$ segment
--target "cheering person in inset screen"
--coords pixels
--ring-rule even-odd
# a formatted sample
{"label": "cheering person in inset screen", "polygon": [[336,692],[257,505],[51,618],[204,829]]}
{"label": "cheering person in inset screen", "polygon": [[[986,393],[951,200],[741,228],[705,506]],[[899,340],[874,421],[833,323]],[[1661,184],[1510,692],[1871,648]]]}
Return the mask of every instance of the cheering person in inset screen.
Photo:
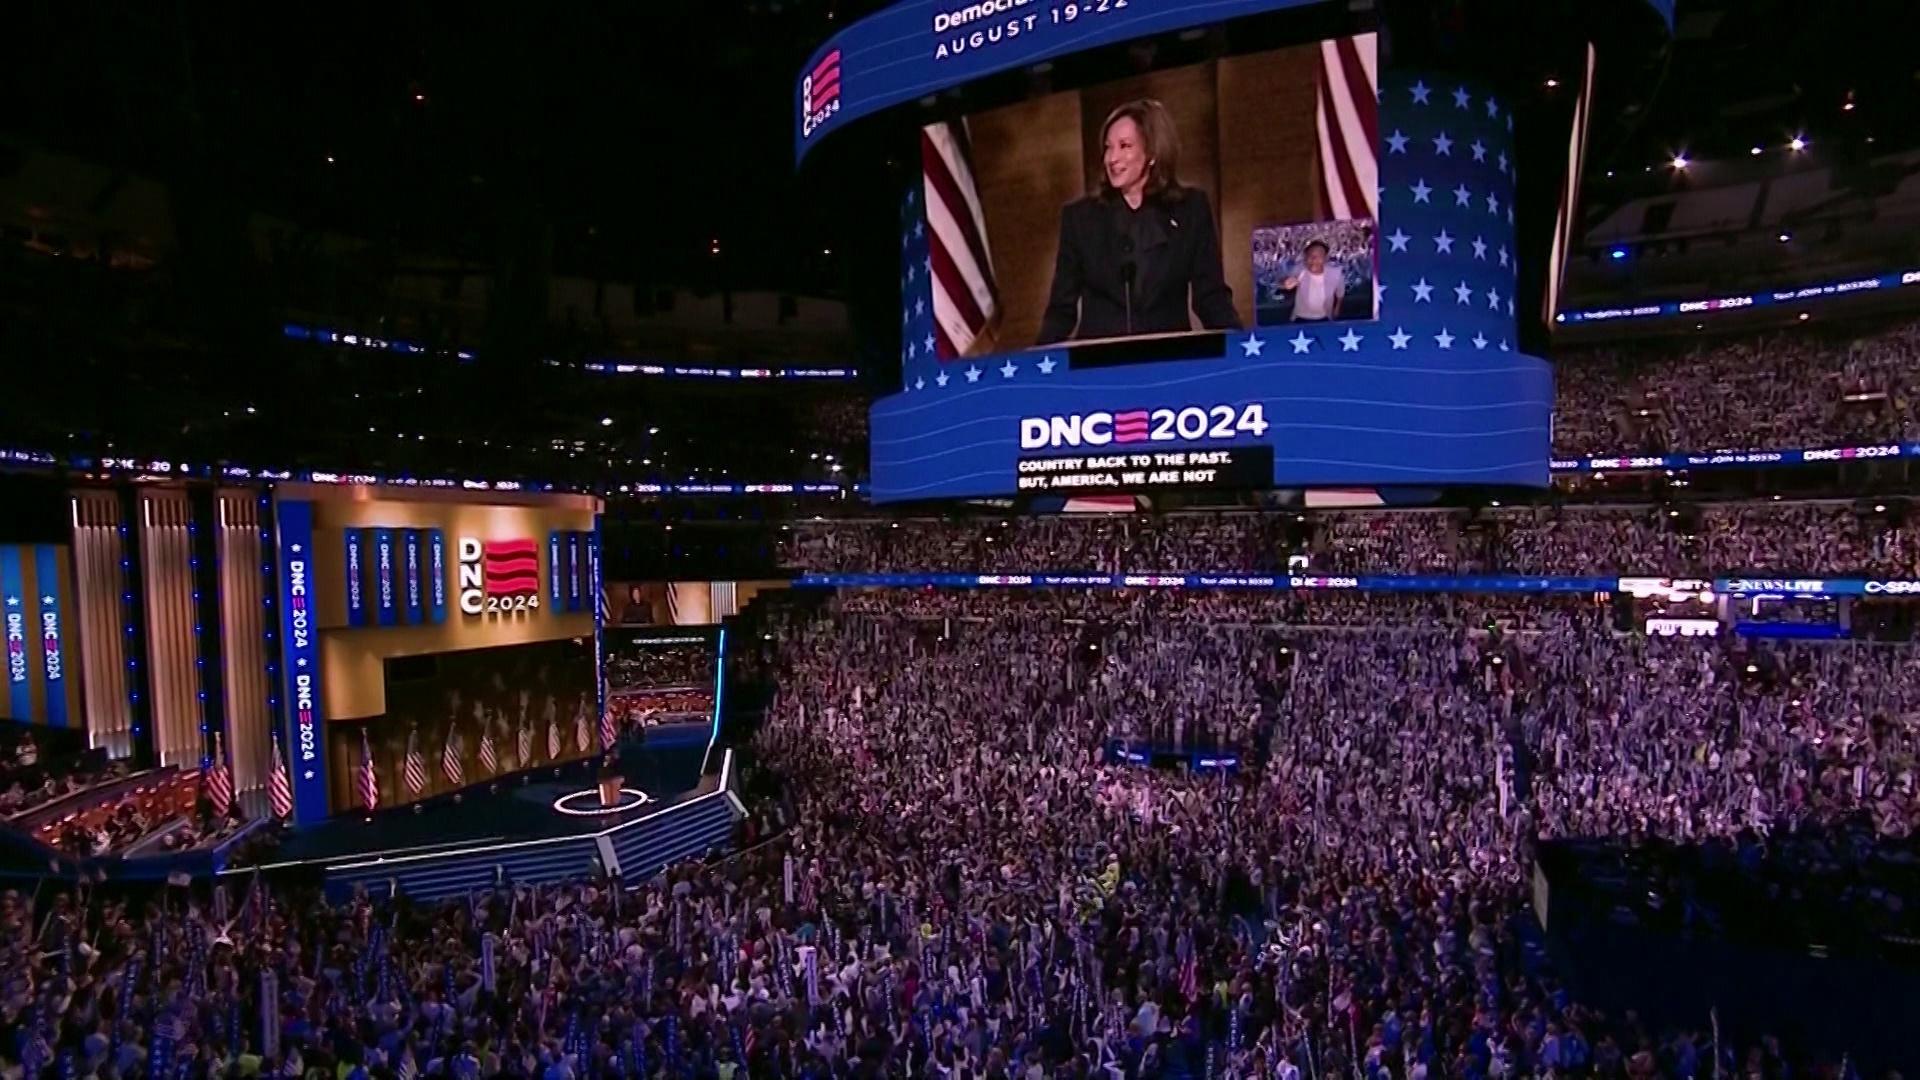
{"label": "cheering person in inset screen", "polygon": [[1166,109],[1158,100],[1142,99],[1116,107],[1102,125],[1103,173],[1094,193],[1067,205],[1062,212],[1058,250],[1051,292],[1037,343],[1191,330],[1189,309],[1207,329],[1239,329],[1231,291],[1224,279],[1221,252],[1210,205],[1201,190],[1182,186],[1177,179],[1178,135]]}
{"label": "cheering person in inset screen", "polygon": [[1341,297],[1344,290],[1343,272],[1337,267],[1329,271],[1327,265],[1329,246],[1323,240],[1313,239],[1305,248],[1303,269],[1283,281],[1281,289],[1293,293],[1292,321],[1323,321],[1339,318]]}

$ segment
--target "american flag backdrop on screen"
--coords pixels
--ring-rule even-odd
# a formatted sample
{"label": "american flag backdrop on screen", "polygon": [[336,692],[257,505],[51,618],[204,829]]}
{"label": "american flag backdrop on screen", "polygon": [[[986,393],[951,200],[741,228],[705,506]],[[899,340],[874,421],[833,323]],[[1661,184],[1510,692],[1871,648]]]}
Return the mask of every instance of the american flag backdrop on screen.
{"label": "american flag backdrop on screen", "polygon": [[378,779],[368,737],[363,729],[362,736],[362,755],[360,767],[358,771],[359,793],[363,808],[370,812],[378,808],[379,802],[379,790]]}
{"label": "american flag backdrop on screen", "polygon": [[1322,218],[1344,220],[1377,217],[1379,174],[1379,104],[1377,98],[1377,38],[1373,34],[1323,41],[1320,46],[1320,74],[1316,121],[1322,177]]}
{"label": "american flag backdrop on screen", "polygon": [[609,708],[602,710],[599,727],[600,744],[603,751],[612,749],[617,741],[618,733],[613,711]]}
{"label": "american flag backdrop on screen", "polygon": [[998,325],[1001,309],[983,209],[974,177],[971,146],[965,121],[932,124],[922,129],[921,144],[924,204],[924,222],[914,222],[916,232],[924,227],[927,253],[920,270],[929,275],[935,355],[944,360],[967,355],[978,340],[991,335]]}
{"label": "american flag backdrop on screen", "polygon": [[212,757],[204,768],[204,781],[207,795],[216,817],[225,817],[231,809],[234,791],[231,773],[226,762],[221,737],[216,733]]}
{"label": "american flag backdrop on screen", "polygon": [[293,809],[293,799],[290,776],[277,738],[272,740],[272,762],[269,780],[269,794],[271,809],[274,816],[283,819],[289,816]]}
{"label": "american flag backdrop on screen", "polygon": [[418,747],[418,732],[417,727],[410,731],[403,766],[403,778],[409,797],[418,798],[425,788],[427,780],[423,757]]}

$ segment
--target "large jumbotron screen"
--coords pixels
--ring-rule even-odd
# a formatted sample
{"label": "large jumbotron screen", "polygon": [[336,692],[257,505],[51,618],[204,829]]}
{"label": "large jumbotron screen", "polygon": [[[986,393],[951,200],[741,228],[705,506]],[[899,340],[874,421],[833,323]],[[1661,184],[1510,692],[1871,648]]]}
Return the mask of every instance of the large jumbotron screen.
{"label": "large jumbotron screen", "polygon": [[[1468,80],[1384,65],[1377,34],[1356,34],[1162,67],[974,112],[934,113],[919,131],[920,178],[900,199],[901,389],[872,406],[872,492],[877,501],[1204,488],[1547,483],[1552,375],[1545,361],[1521,353],[1515,307],[1521,272],[1516,235],[1513,113],[1505,100]],[[803,75],[801,148],[844,117],[855,75],[844,42]],[[1036,3],[1037,29],[1009,39],[1004,15],[972,30],[1002,30],[980,47],[1009,53],[1052,31],[1049,3]],[[951,37],[919,28],[930,49]]]}

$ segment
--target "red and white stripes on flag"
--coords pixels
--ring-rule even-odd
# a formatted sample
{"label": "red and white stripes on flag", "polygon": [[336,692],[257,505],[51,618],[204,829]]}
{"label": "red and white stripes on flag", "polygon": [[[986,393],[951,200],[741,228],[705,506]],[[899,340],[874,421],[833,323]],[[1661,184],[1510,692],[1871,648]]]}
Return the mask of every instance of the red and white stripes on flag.
{"label": "red and white stripes on flag", "polygon": [[1379,113],[1377,95],[1377,37],[1373,33],[1322,41],[1317,118],[1317,127],[1323,191],[1322,217],[1340,220],[1377,218],[1379,174]]}
{"label": "red and white stripes on flag", "polygon": [[491,726],[482,720],[482,733],[478,751],[479,761],[487,775],[491,776],[499,773],[499,761]]}
{"label": "red and white stripes on flag", "polygon": [[215,816],[224,818],[230,812],[234,794],[232,776],[226,761],[220,735],[216,734],[212,757],[203,772],[205,790]]}
{"label": "red and white stripes on flag", "polygon": [[552,717],[549,721],[546,744],[549,761],[558,759],[562,748],[561,733],[557,717]]}
{"label": "red and white stripes on flag", "polygon": [[358,775],[360,799],[364,810],[371,812],[379,807],[379,783],[367,733],[362,730],[362,757]]}
{"label": "red and white stripes on flag", "polygon": [[441,763],[443,774],[453,788],[464,786],[464,769],[454,725],[450,724],[443,748]]}
{"label": "red and white stripes on flag", "polygon": [[269,781],[269,794],[272,813],[277,818],[285,819],[290,816],[293,810],[293,796],[289,772],[282,755],[278,739],[272,739],[272,763]]}
{"label": "red and white stripes on flag", "polygon": [[409,798],[417,799],[425,789],[427,780],[423,757],[418,746],[418,734],[417,727],[409,732],[407,749],[403,764],[403,778]]}
{"label": "red and white stripes on flag", "polygon": [[517,767],[526,768],[531,764],[533,751],[532,717],[522,717],[522,722],[517,733]]}
{"label": "red and white stripes on flag", "polygon": [[611,750],[617,742],[618,736],[618,731],[612,709],[602,709],[600,718],[599,731],[602,751]]}
{"label": "red and white stripes on flag", "polygon": [[575,744],[577,753],[584,754],[589,751],[592,737],[587,715],[586,706],[582,703],[576,707],[575,722]]}
{"label": "red and white stripes on flag", "polygon": [[921,146],[926,218],[929,236],[936,354],[941,361],[967,356],[974,345],[997,327],[1001,310],[984,215],[973,172],[971,148],[965,121],[927,125],[922,130]]}

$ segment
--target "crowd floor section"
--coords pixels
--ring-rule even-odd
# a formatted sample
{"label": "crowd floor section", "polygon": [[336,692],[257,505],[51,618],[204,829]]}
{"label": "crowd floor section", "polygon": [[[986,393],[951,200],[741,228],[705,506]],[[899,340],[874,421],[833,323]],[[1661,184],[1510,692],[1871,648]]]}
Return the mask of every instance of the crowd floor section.
{"label": "crowd floor section", "polygon": [[1141,573],[1129,574],[1040,572],[1022,573],[799,573],[791,583],[796,588],[1135,588],[1452,593],[1506,593],[1579,594],[1631,592],[1654,585],[1664,587],[1689,581],[1694,588],[1735,596],[1771,594],[1811,597],[1920,595],[1920,580],[1796,576],[1681,578],[1665,575],[1613,576],[1495,575],[1388,575],[1382,574],[1280,575],[1223,571],[1207,573]]}

